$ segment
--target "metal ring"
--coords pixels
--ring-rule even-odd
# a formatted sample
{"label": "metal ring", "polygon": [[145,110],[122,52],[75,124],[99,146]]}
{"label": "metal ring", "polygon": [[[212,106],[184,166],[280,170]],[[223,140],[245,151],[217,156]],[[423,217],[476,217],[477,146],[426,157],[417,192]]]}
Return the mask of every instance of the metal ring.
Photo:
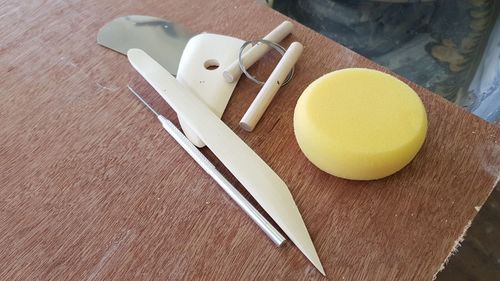
{"label": "metal ring", "polygon": [[[260,43],[261,43],[273,48],[283,56],[285,54],[286,50],[285,48],[278,44],[274,42],[267,40],[263,39],[259,39],[257,40],[253,40],[247,41],[241,46],[240,51],[238,57],[239,66],[240,68],[247,78],[260,85],[262,85],[266,83],[256,79],[256,77],[251,75],[247,70],[244,65],[242,59],[242,54],[244,49],[250,44],[254,45]],[[290,72],[289,72],[284,81],[282,85],[282,86],[287,84],[293,77],[294,73],[294,68],[293,66]]]}

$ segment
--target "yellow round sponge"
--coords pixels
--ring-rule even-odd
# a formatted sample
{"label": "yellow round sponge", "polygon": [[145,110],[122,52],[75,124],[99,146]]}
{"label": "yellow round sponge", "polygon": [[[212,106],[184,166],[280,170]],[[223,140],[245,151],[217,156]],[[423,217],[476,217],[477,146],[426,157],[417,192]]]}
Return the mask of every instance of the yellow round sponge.
{"label": "yellow round sponge", "polygon": [[295,136],[302,151],[310,161],[323,171],[342,178],[360,180],[378,179],[392,174],[403,168],[412,160],[423,144],[427,130],[427,116],[422,102],[416,93],[406,84],[392,76],[376,70],[357,68],[352,68],[332,72],[321,77],[308,86],[298,100],[294,114],[294,124]]}

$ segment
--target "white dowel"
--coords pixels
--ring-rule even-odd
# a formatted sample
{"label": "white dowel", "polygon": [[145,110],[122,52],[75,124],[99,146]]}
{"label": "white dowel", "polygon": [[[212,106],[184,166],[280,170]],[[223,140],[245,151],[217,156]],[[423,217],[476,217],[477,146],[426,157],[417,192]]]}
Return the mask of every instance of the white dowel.
{"label": "white dowel", "polygon": [[[258,43],[242,54],[242,61],[245,68],[249,68],[251,66],[269,51],[270,47],[262,43]],[[293,28],[293,24],[289,21],[285,21],[279,25],[267,35],[263,39],[276,43],[282,41],[286,36],[290,34]],[[231,83],[235,81],[242,73],[239,64],[239,60],[237,59],[223,71],[223,76],[226,82]]]}
{"label": "white dowel", "polygon": [[303,45],[298,42],[293,42],[290,46],[269,77],[244,115],[240,122],[240,126],[247,131],[252,131],[260,119],[272,100],[283,83],[287,75],[291,70],[300,56],[303,50]]}

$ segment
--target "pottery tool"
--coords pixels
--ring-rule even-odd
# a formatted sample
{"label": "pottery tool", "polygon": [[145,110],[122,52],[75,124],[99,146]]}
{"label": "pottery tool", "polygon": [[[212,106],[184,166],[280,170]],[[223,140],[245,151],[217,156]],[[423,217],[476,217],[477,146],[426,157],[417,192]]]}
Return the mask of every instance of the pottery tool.
{"label": "pottery tool", "polygon": [[336,176],[349,179],[362,180],[378,179],[393,174],[408,164],[415,156],[425,140],[427,129],[427,117],[423,103],[413,89],[393,76],[376,70],[357,68],[352,68],[332,72],[321,77],[308,86],[298,100],[294,114],[294,130],[299,146],[309,160],[322,170]]}
{"label": "pottery tool", "polygon": [[[283,56],[287,50],[277,43],[263,39],[253,40],[247,41],[241,46],[238,58],[239,65],[242,72],[246,77],[255,83],[259,85],[263,85],[266,83],[259,80],[254,76],[251,75],[245,67],[242,60],[242,54],[249,45],[255,46],[253,45],[260,43],[267,45],[275,50]],[[294,66],[288,74],[283,82],[282,86],[286,84],[293,78],[294,72]]]}
{"label": "pottery tool", "polygon": [[149,54],[173,75],[177,74],[179,63],[185,47],[188,42],[195,34],[186,28],[179,24],[159,18],[149,16],[137,15],[129,15],[114,19],[103,26],[99,31],[97,37],[98,44],[118,52],[126,55],[127,51],[132,48],[139,48],[144,50]]}
{"label": "pottery tool", "polygon": [[206,172],[214,179],[242,210],[256,223],[277,246],[282,245],[286,239],[282,236],[280,232],[275,229],[270,222],[265,219],[241,193],[226,179],[204,155],[192,144],[172,122],[154,110],[135,90],[128,86],[129,89],[147,108],[154,113],[164,128],[198,164]]}
{"label": "pottery tool", "polygon": [[[191,38],[185,47],[179,63],[178,73],[176,79],[191,90],[220,118],[224,111],[237,83],[226,83],[222,74],[224,68],[231,64],[234,60],[238,58],[239,51],[244,41],[240,39],[223,35],[207,33],[202,33]],[[183,131],[188,139],[199,148],[205,145],[201,139],[195,134],[182,118],[179,118],[179,122]]]}
{"label": "pottery tool", "polygon": [[303,48],[302,44],[297,42],[293,42],[283,56],[267,80],[246,112],[240,122],[240,126],[247,131],[252,131],[260,119],[285,80],[287,76],[291,71],[302,52]]}
{"label": "pottery tool", "polygon": [[131,64],[162,97],[202,140],[207,146],[249,192],[293,242],[323,275],[324,271],[309,234],[298,209],[288,188],[281,178],[248,146],[203,103],[191,90],[180,83],[166,70],[142,50],[136,49],[130,49],[127,54]]}
{"label": "pottery tool", "polygon": [[[242,59],[245,70],[249,68],[270,50],[270,46],[260,43],[255,45],[243,54]],[[276,43],[281,41],[290,34],[293,28],[293,24],[288,21],[284,21],[262,39]],[[242,73],[240,66],[239,60],[234,60],[231,65],[224,69],[223,74],[224,78],[228,83],[232,83],[238,80],[238,79]]]}

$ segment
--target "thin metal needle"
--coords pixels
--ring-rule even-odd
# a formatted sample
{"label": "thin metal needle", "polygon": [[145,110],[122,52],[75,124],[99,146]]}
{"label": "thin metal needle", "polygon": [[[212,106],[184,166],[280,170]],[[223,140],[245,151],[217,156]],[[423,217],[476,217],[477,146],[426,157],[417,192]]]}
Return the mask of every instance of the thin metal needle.
{"label": "thin metal needle", "polygon": [[131,85],[127,85],[128,89],[142,102],[145,106],[157,116],[161,115],[156,111],[141,97],[134,89],[129,86]]}
{"label": "thin metal needle", "polygon": [[135,91],[128,85],[129,90],[148,108],[154,113],[162,124],[164,128],[185,150],[226,192],[237,204],[266,234],[277,246],[282,245],[286,239],[283,236],[271,223],[256,210],[253,206],[215,167],[184,135],[181,131],[166,118],[158,113]]}

